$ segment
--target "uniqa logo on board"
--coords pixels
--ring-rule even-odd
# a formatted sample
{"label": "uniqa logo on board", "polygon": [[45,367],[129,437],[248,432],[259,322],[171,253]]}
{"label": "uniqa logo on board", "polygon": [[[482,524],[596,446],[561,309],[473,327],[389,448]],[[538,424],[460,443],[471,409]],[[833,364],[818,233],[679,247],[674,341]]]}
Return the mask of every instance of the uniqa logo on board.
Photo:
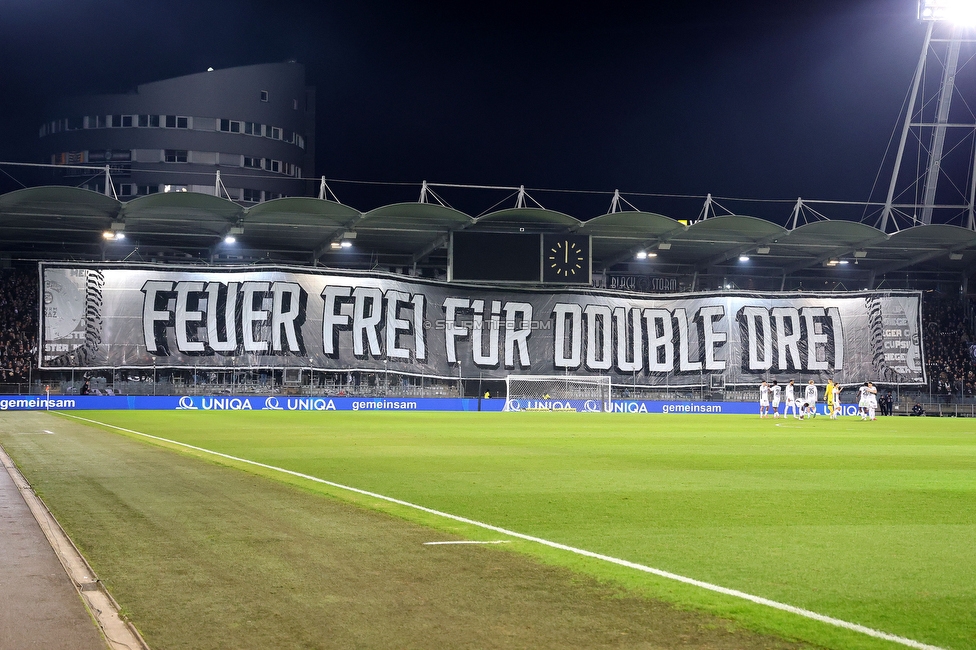
{"label": "uniqa logo on board", "polygon": [[316,411],[337,410],[333,400],[322,398],[288,398],[284,400],[285,406],[281,405],[280,400],[276,397],[268,397],[265,401],[264,410],[297,410],[302,411],[307,410]]}
{"label": "uniqa logo on board", "polygon": [[198,407],[194,402],[193,398],[186,396],[180,398],[177,410],[254,410],[248,398],[239,398],[235,397],[223,398],[200,398]]}

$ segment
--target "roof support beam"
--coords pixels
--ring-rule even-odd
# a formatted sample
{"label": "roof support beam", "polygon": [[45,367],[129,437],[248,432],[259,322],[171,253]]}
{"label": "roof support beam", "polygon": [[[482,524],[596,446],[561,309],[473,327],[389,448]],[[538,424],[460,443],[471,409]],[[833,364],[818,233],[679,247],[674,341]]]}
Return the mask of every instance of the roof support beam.
{"label": "roof support beam", "polygon": [[413,254],[411,258],[411,262],[414,266],[435,251],[445,246],[450,239],[451,231],[438,237]]}
{"label": "roof support beam", "polygon": [[626,251],[618,254],[603,262],[602,266],[602,270],[607,270],[618,264],[635,258],[638,252],[651,248],[662,242],[666,241],[664,238],[658,237],[651,239],[642,241],[639,245],[626,249]]}
{"label": "roof support beam", "polygon": [[889,240],[889,236],[885,234],[842,247],[833,248],[825,254],[818,256],[812,260],[802,260],[792,265],[784,267],[784,273],[791,274],[802,269],[814,267],[820,265],[829,260],[848,255],[878,243]]}
{"label": "roof support beam", "polygon": [[769,236],[753,242],[739,246],[712,257],[697,264],[696,269],[703,271],[710,267],[740,256],[745,253],[769,243],[781,237],[781,233]]}
{"label": "roof support beam", "polygon": [[874,270],[876,274],[884,274],[910,266],[913,266],[936,258],[967,249],[972,245],[968,241],[967,243],[947,248],[942,248],[924,253],[909,260],[900,261],[879,267]]}

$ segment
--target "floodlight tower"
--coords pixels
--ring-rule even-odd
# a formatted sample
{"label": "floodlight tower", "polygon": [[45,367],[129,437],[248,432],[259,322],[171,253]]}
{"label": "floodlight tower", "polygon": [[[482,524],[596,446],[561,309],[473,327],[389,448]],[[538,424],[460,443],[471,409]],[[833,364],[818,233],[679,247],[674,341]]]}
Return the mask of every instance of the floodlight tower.
{"label": "floodlight tower", "polygon": [[[976,200],[976,116],[963,97],[958,78],[960,53],[964,45],[976,44],[976,0],[919,0],[918,16],[926,28],[921,54],[913,80],[889,187],[881,219],[881,229],[886,230],[890,222],[897,227],[897,216],[904,216],[912,224],[932,224],[934,212],[955,212],[948,220],[960,219],[969,229],[974,229],[974,204]],[[912,174],[902,169],[906,146],[910,139],[917,148],[917,167]],[[955,201],[937,203],[937,192],[941,179],[948,179]],[[960,152],[968,149],[963,173],[957,160],[947,167],[946,156],[954,152],[958,158]],[[924,81],[927,73],[937,77],[938,83],[936,92],[927,92]],[[963,99],[951,114],[953,118],[964,112],[964,118],[950,120],[950,109],[957,94]],[[941,198],[946,198],[947,190],[939,193]],[[912,194],[914,201],[905,202]],[[947,150],[947,135],[951,131]]]}

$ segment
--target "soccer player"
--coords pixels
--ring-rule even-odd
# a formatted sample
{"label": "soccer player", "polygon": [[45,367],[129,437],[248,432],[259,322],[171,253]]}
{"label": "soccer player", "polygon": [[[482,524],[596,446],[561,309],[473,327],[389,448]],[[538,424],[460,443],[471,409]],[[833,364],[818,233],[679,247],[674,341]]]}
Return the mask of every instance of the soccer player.
{"label": "soccer player", "polygon": [[832,394],[833,402],[831,412],[831,418],[836,420],[841,413],[841,406],[840,395],[842,388],[839,383],[834,383],[834,389]]}
{"label": "soccer player", "polygon": [[804,410],[801,419],[805,416],[816,417],[817,388],[813,379],[810,379],[805,389],[804,402]]}
{"label": "soccer player", "polygon": [[770,389],[773,412],[774,419],[778,419],[780,415],[778,411],[780,405],[782,388],[778,384],[777,380],[773,380]]}
{"label": "soccer player", "polygon": [[760,419],[768,416],[769,404],[769,386],[765,380],[760,384],[759,391]]}
{"label": "soccer player", "polygon": [[835,388],[834,384],[832,379],[828,379],[827,382],[824,395],[825,399],[825,404],[826,408],[829,413],[831,419],[833,419],[833,413],[832,409],[833,399],[833,392]]}
{"label": "soccer player", "polygon": [[795,392],[794,380],[791,379],[785,389],[785,395],[786,405],[784,409],[784,418],[790,410],[792,410],[794,419],[799,419],[799,415],[796,401]]}
{"label": "soccer player", "polygon": [[866,382],[867,390],[867,405],[868,419],[873,421],[876,420],[877,398],[877,389],[871,381]]}
{"label": "soccer player", "polygon": [[869,383],[865,382],[862,386],[858,388],[858,409],[862,420],[867,420],[867,413],[869,389]]}

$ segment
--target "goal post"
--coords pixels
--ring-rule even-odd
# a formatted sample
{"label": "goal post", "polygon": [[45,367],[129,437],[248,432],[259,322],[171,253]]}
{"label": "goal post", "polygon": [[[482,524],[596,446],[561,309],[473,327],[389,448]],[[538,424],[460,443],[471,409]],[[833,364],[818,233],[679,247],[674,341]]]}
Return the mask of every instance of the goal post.
{"label": "goal post", "polygon": [[543,410],[572,410],[580,412],[599,412],[612,410],[611,397],[611,380],[610,376],[602,377],[555,376],[527,375],[508,375],[506,379],[506,411]]}

